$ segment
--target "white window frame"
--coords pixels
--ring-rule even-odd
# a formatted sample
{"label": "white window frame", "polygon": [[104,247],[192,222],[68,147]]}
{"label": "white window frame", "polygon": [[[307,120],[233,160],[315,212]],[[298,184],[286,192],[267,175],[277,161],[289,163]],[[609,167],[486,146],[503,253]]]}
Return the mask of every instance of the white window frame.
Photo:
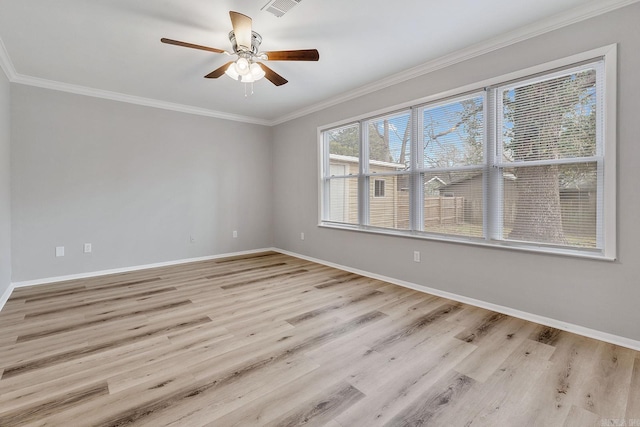
{"label": "white window frame", "polygon": [[[349,119],[319,127],[317,131],[319,144],[319,168],[321,175],[319,182],[319,226],[410,237],[432,240],[511,249],[607,260],[615,260],[617,247],[616,206],[616,181],[617,177],[616,162],[616,140],[617,44],[612,44],[476,83]],[[603,71],[602,99],[603,115],[601,134],[603,139],[602,157],[605,164],[602,175],[603,198],[598,210],[598,242],[602,248],[598,250],[549,246],[533,243],[524,243],[496,240],[501,228],[497,221],[496,210],[501,208],[498,197],[485,197],[485,239],[473,239],[428,235],[419,232],[421,214],[414,201],[422,189],[418,182],[420,175],[414,156],[410,173],[411,189],[411,230],[379,229],[368,226],[368,186],[363,186],[366,194],[359,194],[360,225],[336,223],[324,220],[328,207],[325,198],[325,188],[329,184],[323,173],[328,166],[328,150],[323,142],[323,132],[335,128],[358,122],[362,128],[365,122],[378,116],[387,115],[402,109],[413,109],[413,140],[417,140],[418,119],[417,109],[424,104],[437,102],[493,87],[497,87],[515,80],[522,80],[540,74],[550,74],[559,69],[566,69],[574,65],[600,59],[604,60]],[[485,98],[486,147],[486,160],[496,155],[496,148],[490,141],[496,141],[496,118],[489,115],[496,114],[486,108],[488,101],[493,94],[489,90]],[[500,173],[497,168],[489,167],[488,179],[492,185],[487,186],[488,192],[498,191],[496,174]],[[361,179],[365,182],[368,177],[364,166],[368,160],[362,158],[366,153],[361,148]],[[413,154],[421,151],[413,149]]]}

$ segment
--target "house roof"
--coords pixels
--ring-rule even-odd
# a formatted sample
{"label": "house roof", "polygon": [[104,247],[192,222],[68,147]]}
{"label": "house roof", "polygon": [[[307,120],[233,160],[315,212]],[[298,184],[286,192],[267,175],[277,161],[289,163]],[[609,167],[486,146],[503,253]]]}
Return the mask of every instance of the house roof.
{"label": "house roof", "polygon": [[425,184],[439,184],[442,186],[447,185],[446,182],[441,179],[437,176],[435,176],[427,181]]}
{"label": "house roof", "polygon": [[[570,181],[561,182],[560,190],[576,190],[589,191],[596,188],[596,182],[584,176],[582,176]],[[468,181],[476,179],[482,179],[482,173],[477,173],[476,175],[464,176],[459,179],[453,180],[448,184],[441,187],[443,189]],[[514,182],[518,180],[517,176],[510,172],[503,172],[503,179]]]}
{"label": "house roof", "polygon": [[[379,161],[375,160],[370,160],[368,164],[383,167],[384,167],[396,170],[402,170],[406,168],[404,164],[388,162]],[[352,156],[340,155],[334,154],[330,154],[329,159],[341,162],[350,163],[359,163],[359,158]]]}

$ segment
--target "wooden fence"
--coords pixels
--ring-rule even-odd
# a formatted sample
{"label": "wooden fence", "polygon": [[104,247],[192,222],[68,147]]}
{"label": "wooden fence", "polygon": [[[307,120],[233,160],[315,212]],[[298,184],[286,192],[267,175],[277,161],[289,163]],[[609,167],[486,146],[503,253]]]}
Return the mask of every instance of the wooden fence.
{"label": "wooden fence", "polygon": [[[460,224],[465,221],[465,216],[464,211],[465,205],[465,201],[464,197],[437,197],[429,196],[424,198],[424,222],[425,226],[442,225],[449,225]],[[397,199],[399,218],[409,218],[409,198],[408,193],[400,193]],[[408,224],[400,224],[399,222],[398,226],[403,227],[408,227]]]}
{"label": "wooden fence", "polygon": [[424,218],[425,226],[438,224],[443,225],[461,224],[464,220],[464,197],[425,197],[424,214]]}

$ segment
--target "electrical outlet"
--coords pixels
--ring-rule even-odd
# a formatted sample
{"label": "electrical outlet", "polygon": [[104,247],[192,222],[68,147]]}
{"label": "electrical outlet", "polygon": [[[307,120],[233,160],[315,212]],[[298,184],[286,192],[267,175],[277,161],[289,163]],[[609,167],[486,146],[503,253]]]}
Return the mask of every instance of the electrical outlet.
{"label": "electrical outlet", "polygon": [[421,260],[420,255],[421,255],[419,251],[414,251],[413,256],[414,263],[415,262],[420,262]]}
{"label": "electrical outlet", "polygon": [[233,238],[237,238],[238,237],[238,233],[237,230],[234,230],[232,234]]}
{"label": "electrical outlet", "polygon": [[92,244],[90,243],[85,243],[83,248],[83,252],[86,253],[91,253],[92,251]]}
{"label": "electrical outlet", "polygon": [[60,246],[55,248],[55,253],[56,257],[63,257],[65,253],[64,246]]}
{"label": "electrical outlet", "polygon": [[300,238],[301,240],[305,240],[305,236],[304,232],[301,232],[300,234]]}

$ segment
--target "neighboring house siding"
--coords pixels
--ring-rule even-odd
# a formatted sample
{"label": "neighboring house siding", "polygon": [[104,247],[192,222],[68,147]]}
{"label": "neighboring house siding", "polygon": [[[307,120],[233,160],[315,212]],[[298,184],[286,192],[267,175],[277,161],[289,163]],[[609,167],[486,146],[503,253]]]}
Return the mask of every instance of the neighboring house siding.
{"label": "neighboring house siding", "polygon": [[[406,207],[399,194],[408,192],[399,189],[399,176],[388,176],[380,175],[370,179],[370,225],[378,227],[391,228],[408,228],[408,195],[406,201]],[[359,166],[355,157],[351,161],[346,155],[341,158],[330,158],[332,174],[339,175],[351,175],[355,178],[332,181],[332,192],[339,195],[341,202],[331,204],[334,209],[331,215],[332,219],[348,223],[358,223],[358,212],[357,197],[358,183],[357,178]],[[370,169],[371,173],[383,174],[397,171],[400,167],[391,165],[387,166],[371,164]],[[383,197],[374,197],[375,191],[375,180],[384,180],[385,193]]]}
{"label": "neighboring house siding", "polygon": [[[377,177],[371,177],[370,182],[370,225],[379,227],[392,228],[407,228],[409,223],[405,224],[400,227],[399,203],[398,176],[381,176]],[[375,185],[375,180],[384,180],[385,192],[384,197],[374,197]],[[390,172],[389,168],[379,167],[370,167],[370,171],[374,173],[379,173]]]}

